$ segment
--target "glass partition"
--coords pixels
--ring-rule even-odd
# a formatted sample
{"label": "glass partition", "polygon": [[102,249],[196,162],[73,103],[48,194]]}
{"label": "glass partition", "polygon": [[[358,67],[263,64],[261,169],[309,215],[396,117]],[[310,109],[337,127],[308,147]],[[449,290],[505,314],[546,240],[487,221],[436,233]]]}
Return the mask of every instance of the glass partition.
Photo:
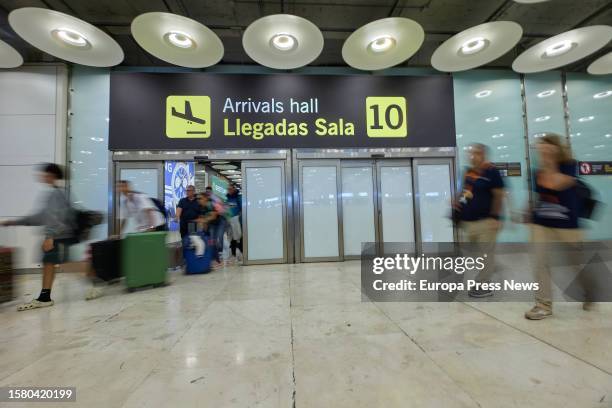
{"label": "glass partition", "polygon": [[[577,73],[567,73],[567,86],[568,104],[570,115],[570,140],[573,153],[578,161],[590,163],[595,162],[612,162],[612,76],[595,76]],[[602,175],[589,175],[583,174],[582,178],[595,192],[597,199],[602,202],[595,220],[582,221],[589,239],[612,239],[612,233],[612,174]]]}
{"label": "glass partition", "polygon": [[329,164],[303,163],[300,172],[301,180],[303,248],[303,257],[307,260],[334,260],[339,258],[340,254],[339,250],[338,215],[338,166]]}
{"label": "glass partition", "polygon": [[529,236],[525,225],[512,223],[510,219],[511,212],[523,211],[528,205],[529,193],[527,187],[527,167],[521,84],[519,76],[512,72],[479,70],[454,74],[454,93],[457,140],[457,173],[458,188],[461,188],[462,175],[468,165],[467,150],[471,143],[482,143],[489,146],[489,161],[503,165],[520,166],[520,175],[512,175],[504,178],[507,190],[507,197],[504,208],[504,226],[498,238],[501,242],[525,242]]}
{"label": "glass partition", "polygon": [[342,170],[342,216],[344,251],[344,256],[360,256],[362,243],[376,241],[375,210],[374,179],[372,164],[365,164],[343,165]]}

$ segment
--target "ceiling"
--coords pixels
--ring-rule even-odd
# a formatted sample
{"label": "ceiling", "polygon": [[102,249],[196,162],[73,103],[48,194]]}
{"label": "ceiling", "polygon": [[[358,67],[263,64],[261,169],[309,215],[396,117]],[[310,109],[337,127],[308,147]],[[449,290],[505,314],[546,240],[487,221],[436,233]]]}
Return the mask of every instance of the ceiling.
{"label": "ceiling", "polygon": [[[612,0],[555,0],[533,4],[520,4],[509,0],[134,0],[0,0],[0,38],[13,46],[23,55],[26,62],[50,62],[59,60],[34,48],[18,37],[8,25],[7,16],[10,11],[23,7],[38,7],[54,9],[80,18],[106,31],[118,42],[125,52],[124,66],[167,66],[168,64],[152,56],[140,48],[130,34],[130,22],[141,13],[156,11],[172,12],[197,20],[214,30],[221,39],[225,47],[224,64],[255,64],[242,49],[241,36],[248,25],[262,16],[280,13],[289,13],[309,19],[322,30],[325,40],[323,52],[310,66],[346,66],[341,56],[342,42],[357,28],[371,21],[390,16],[399,16],[414,19],[422,25],[426,33],[425,41],[419,52],[402,66],[429,67],[432,53],[447,38],[465,29],[488,21],[509,20],[519,23],[524,28],[524,37],[515,49],[503,57],[491,63],[490,67],[509,68],[514,58],[526,48],[546,38],[577,27],[600,24],[612,25]],[[565,68],[571,71],[584,71],[591,61],[612,50],[612,43],[589,58]]]}

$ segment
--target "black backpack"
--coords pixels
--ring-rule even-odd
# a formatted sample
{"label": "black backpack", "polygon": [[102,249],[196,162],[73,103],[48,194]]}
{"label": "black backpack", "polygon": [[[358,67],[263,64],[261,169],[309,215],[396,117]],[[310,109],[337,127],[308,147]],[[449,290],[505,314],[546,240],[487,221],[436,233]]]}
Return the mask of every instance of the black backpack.
{"label": "black backpack", "polygon": [[104,214],[96,211],[84,210],[85,209],[74,208],[75,219],[74,238],[76,242],[81,242],[86,241],[89,237],[91,230],[94,226],[99,225],[103,222]]}
{"label": "black backpack", "polygon": [[155,198],[150,198],[155,205],[159,212],[163,215],[166,222],[167,224],[168,220],[168,215],[165,207],[163,203],[159,199]]}
{"label": "black backpack", "polygon": [[595,210],[600,202],[592,197],[594,196],[592,189],[580,178],[576,178],[576,192],[578,200],[579,210],[578,216],[581,218],[590,219],[594,218]]}

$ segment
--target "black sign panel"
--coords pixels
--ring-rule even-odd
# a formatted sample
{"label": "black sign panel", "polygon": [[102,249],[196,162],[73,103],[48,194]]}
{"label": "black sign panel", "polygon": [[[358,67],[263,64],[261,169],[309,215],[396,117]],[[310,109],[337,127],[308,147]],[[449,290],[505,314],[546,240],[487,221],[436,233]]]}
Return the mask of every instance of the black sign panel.
{"label": "black sign panel", "polygon": [[493,163],[500,173],[501,176],[506,177],[519,177],[522,175],[521,168],[521,162],[496,162]]}
{"label": "black sign panel", "polygon": [[111,150],[220,149],[263,148],[444,147],[455,146],[455,134],[452,80],[450,76],[400,77],[358,75],[348,76],[309,76],[286,74],[262,75],[227,75],[196,73],[167,74],[115,72],[111,74],[110,97],[110,132],[109,145]]}
{"label": "black sign panel", "polygon": [[581,161],[579,164],[579,171],[580,175],[612,175],[612,162],[606,161],[594,161],[588,162]]}

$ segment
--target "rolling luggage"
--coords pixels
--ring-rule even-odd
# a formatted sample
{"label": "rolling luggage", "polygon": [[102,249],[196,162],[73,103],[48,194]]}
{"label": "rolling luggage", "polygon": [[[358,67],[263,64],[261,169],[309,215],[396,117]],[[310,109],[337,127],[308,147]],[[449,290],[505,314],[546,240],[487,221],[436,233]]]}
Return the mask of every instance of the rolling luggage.
{"label": "rolling luggage", "polygon": [[210,245],[208,237],[206,234],[201,233],[196,235],[201,239],[204,246],[204,249],[201,255],[198,255],[196,247],[192,243],[190,235],[183,240],[183,256],[185,260],[185,274],[204,274],[210,272],[212,260],[214,255],[214,248]]}
{"label": "rolling luggage", "polygon": [[122,240],[121,257],[122,261],[121,265],[121,269],[125,277],[125,282],[129,291],[132,291],[137,288],[147,286],[165,286],[167,277],[167,270],[169,266],[168,251],[166,244],[166,232],[147,232],[145,233],[139,233],[129,234]]}
{"label": "rolling luggage", "polygon": [[110,239],[108,240],[100,241],[91,244],[91,257],[92,267],[97,277],[106,282],[115,280],[121,277],[121,239]]}
{"label": "rolling luggage", "polygon": [[0,303],[11,301],[14,297],[14,280],[13,257],[14,252],[13,249],[0,247]]}

